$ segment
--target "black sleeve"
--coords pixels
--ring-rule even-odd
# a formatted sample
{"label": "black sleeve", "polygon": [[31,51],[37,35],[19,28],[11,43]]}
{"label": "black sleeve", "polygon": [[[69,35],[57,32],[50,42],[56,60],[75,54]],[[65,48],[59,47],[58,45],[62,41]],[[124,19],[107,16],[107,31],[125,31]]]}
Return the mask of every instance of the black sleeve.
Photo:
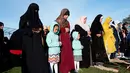
{"label": "black sleeve", "polygon": [[18,30],[14,31],[16,32],[13,32],[12,36],[10,37],[9,44],[9,49],[12,50],[21,50],[22,48],[22,32]]}
{"label": "black sleeve", "polygon": [[28,20],[26,20],[28,19],[24,17],[26,16],[22,16],[21,18],[20,16],[19,27],[20,28],[24,28],[28,26],[29,24]]}
{"label": "black sleeve", "polygon": [[73,39],[72,35],[75,30],[73,29],[70,34],[71,36],[70,38],[72,43]]}
{"label": "black sleeve", "polygon": [[103,33],[103,28],[100,24],[99,26],[96,26],[92,28],[93,27],[90,28],[91,34],[92,36],[96,36],[96,34],[103,34],[102,31]]}
{"label": "black sleeve", "polygon": [[123,38],[122,32],[119,32],[119,35],[121,39],[122,42]]}
{"label": "black sleeve", "polygon": [[79,32],[81,37],[83,36],[87,36],[88,35],[87,31],[86,31],[78,25],[75,25],[75,31]]}

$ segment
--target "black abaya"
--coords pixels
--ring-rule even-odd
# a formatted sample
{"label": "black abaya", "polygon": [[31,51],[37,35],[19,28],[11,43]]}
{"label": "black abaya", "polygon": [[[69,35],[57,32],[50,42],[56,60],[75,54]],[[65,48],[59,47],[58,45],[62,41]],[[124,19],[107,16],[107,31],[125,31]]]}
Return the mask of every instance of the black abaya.
{"label": "black abaya", "polygon": [[[105,62],[107,59],[108,61],[105,48],[103,38],[103,33],[104,31],[101,23],[100,20],[102,16],[100,13],[99,15],[97,15],[92,23],[90,30],[91,31],[92,43],[92,58],[93,62]],[[100,38],[99,36],[98,38],[97,34],[101,34]]]}
{"label": "black abaya", "polygon": [[30,32],[32,33],[29,32],[28,34],[28,32],[24,34],[23,37],[23,62],[26,63],[26,67],[24,67],[22,68],[26,70],[27,71],[23,73],[48,73],[48,70],[47,61],[45,57],[45,54],[43,46],[44,47],[42,44],[42,41],[40,33],[34,33]]}
{"label": "black abaya", "polygon": [[[43,30],[43,25],[39,17],[39,12],[38,14],[39,8],[39,6],[35,3],[31,3],[28,8],[28,9],[25,14],[21,16],[20,20],[19,29],[23,29],[24,31],[23,30],[22,41],[22,63],[23,61],[22,68],[22,73],[48,73],[49,68],[48,70],[47,59],[47,57],[45,57],[45,50],[43,49],[47,48],[45,46],[45,42],[43,43],[41,42],[45,40],[43,37],[43,34],[45,34],[41,32],[43,32],[42,28]],[[39,33],[34,32],[33,34],[32,30],[34,31],[38,31],[41,33]],[[43,40],[41,39],[43,38]]]}
{"label": "black abaya", "polygon": [[90,65],[90,52],[89,54],[90,50],[90,37],[87,36],[87,31],[86,31],[81,27],[79,25],[75,25],[75,31],[79,32],[80,36],[80,41],[84,48],[82,50],[82,59],[83,59],[80,63],[80,67],[83,68],[88,68]]}

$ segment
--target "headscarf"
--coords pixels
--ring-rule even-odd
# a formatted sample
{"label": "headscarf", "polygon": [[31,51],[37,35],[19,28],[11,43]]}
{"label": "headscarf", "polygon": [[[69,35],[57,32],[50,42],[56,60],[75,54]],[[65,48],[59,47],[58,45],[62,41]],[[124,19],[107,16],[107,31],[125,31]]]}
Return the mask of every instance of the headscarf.
{"label": "headscarf", "polygon": [[119,28],[118,25],[120,22],[116,20],[117,21],[112,21],[112,23],[111,26],[112,24],[115,28]]}
{"label": "headscarf", "polygon": [[84,20],[88,17],[85,16],[84,16],[80,17],[80,18],[76,24],[77,24],[81,27],[86,31],[90,31],[90,29],[88,25],[85,23],[84,25]]}
{"label": "headscarf", "polygon": [[64,15],[68,15],[69,16],[70,15],[70,11],[66,8],[62,9],[60,14],[56,20],[57,23],[60,24],[60,27],[64,27],[68,26],[69,23],[67,19],[64,19]]}
{"label": "headscarf", "polygon": [[112,20],[112,18],[111,17],[107,17],[104,23],[103,24],[103,28],[104,30],[108,30],[110,27],[110,23]]}
{"label": "headscarf", "polygon": [[59,26],[58,24],[52,24],[50,27],[50,32],[55,34],[60,34],[59,33],[60,29],[57,29],[59,30],[55,33],[54,32],[54,27],[56,26],[60,27]]}
{"label": "headscarf", "polygon": [[78,34],[80,33],[76,32],[75,30],[72,34],[73,39],[76,40],[78,38]]}
{"label": "headscarf", "polygon": [[[38,28],[42,26],[42,22],[41,21],[39,17],[38,10],[39,12],[39,6],[35,3],[31,3],[28,8],[26,12],[24,12],[26,13],[22,15],[21,18],[19,26],[19,28],[27,28],[25,27],[34,28]],[[43,28],[44,27],[42,27],[42,28]]]}
{"label": "headscarf", "polygon": [[102,25],[100,21],[100,18],[104,15],[100,14],[98,15],[97,15],[92,23],[90,30],[92,35],[94,34],[95,36],[95,32],[98,32],[99,33],[103,31],[103,29]]}
{"label": "headscarf", "polygon": [[128,34],[128,29],[127,31],[126,25],[129,23],[126,22],[124,23],[123,24],[122,29],[124,30],[126,35]]}
{"label": "headscarf", "polygon": [[121,22],[117,24],[118,28],[118,31],[121,32],[122,30],[122,22]]}
{"label": "headscarf", "polygon": [[4,23],[2,22],[0,22],[0,26],[4,26]]}

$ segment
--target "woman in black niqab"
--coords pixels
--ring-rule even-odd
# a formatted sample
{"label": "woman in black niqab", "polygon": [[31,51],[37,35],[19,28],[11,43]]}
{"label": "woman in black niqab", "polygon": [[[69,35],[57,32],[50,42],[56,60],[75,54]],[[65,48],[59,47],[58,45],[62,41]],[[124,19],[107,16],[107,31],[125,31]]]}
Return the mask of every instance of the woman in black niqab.
{"label": "woman in black niqab", "polygon": [[103,59],[107,57],[108,56],[103,57],[105,54],[106,56],[106,53],[103,39],[103,28],[101,23],[102,19],[102,15],[100,14],[98,15],[97,15],[92,23],[90,30],[91,31],[92,43],[92,58],[94,63],[99,62],[104,62],[105,59]]}
{"label": "woman in black niqab", "polygon": [[22,40],[23,39],[22,43],[23,45],[22,44],[23,52],[23,60],[26,67],[24,67],[24,68],[26,72],[24,73],[48,73],[48,71],[47,58],[45,56],[45,49],[44,51],[45,47],[44,49],[45,46],[44,41],[45,43],[43,36],[44,32],[43,34],[43,26],[39,17],[38,11],[39,9],[38,5],[34,3],[30,4],[30,5],[26,13],[25,12],[25,17],[22,18],[25,18],[27,20],[27,24],[24,26],[27,26],[24,31],[23,36]]}
{"label": "woman in black niqab", "polygon": [[[29,5],[28,9],[25,14],[21,16],[19,25],[19,29],[15,32],[14,38],[15,38],[16,36],[17,40],[14,39],[14,41],[16,46],[16,43],[22,42],[18,45],[20,45],[20,48],[22,48],[22,73],[48,73],[48,71],[47,58],[45,57],[45,53],[44,49],[45,49],[43,34],[44,34],[43,31],[43,26],[41,21],[39,17],[38,10],[39,12],[39,6],[35,3],[33,3]],[[21,35],[18,35],[19,34]]]}
{"label": "woman in black niqab", "polygon": [[[26,27],[33,28],[38,28],[43,25],[42,24],[42,23],[39,17],[39,13],[38,15],[39,10],[39,6],[35,3],[31,3],[28,8],[26,12],[24,12],[26,13],[22,15],[20,19],[19,28],[28,28]],[[42,26],[41,28],[43,28]]]}

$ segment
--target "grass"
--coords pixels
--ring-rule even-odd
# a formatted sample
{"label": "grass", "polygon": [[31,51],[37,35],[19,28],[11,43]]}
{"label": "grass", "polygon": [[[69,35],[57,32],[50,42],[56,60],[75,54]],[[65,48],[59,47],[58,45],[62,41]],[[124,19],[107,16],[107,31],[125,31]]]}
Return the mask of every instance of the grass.
{"label": "grass", "polygon": [[4,73],[21,73],[21,68],[19,67],[15,67],[7,71],[3,72]]}
{"label": "grass", "polygon": [[[95,68],[92,67],[88,68],[87,69],[85,68],[82,69],[78,72],[81,73],[114,73],[114,72],[102,70]],[[3,72],[4,73],[21,73],[21,68],[19,67],[15,67],[10,70]],[[122,67],[120,67],[119,72],[120,73],[130,73],[130,71],[126,70],[126,68]]]}
{"label": "grass", "polygon": [[80,70],[79,73],[114,73],[110,71],[101,70],[96,68],[89,67],[91,68],[86,69],[86,68]]}

